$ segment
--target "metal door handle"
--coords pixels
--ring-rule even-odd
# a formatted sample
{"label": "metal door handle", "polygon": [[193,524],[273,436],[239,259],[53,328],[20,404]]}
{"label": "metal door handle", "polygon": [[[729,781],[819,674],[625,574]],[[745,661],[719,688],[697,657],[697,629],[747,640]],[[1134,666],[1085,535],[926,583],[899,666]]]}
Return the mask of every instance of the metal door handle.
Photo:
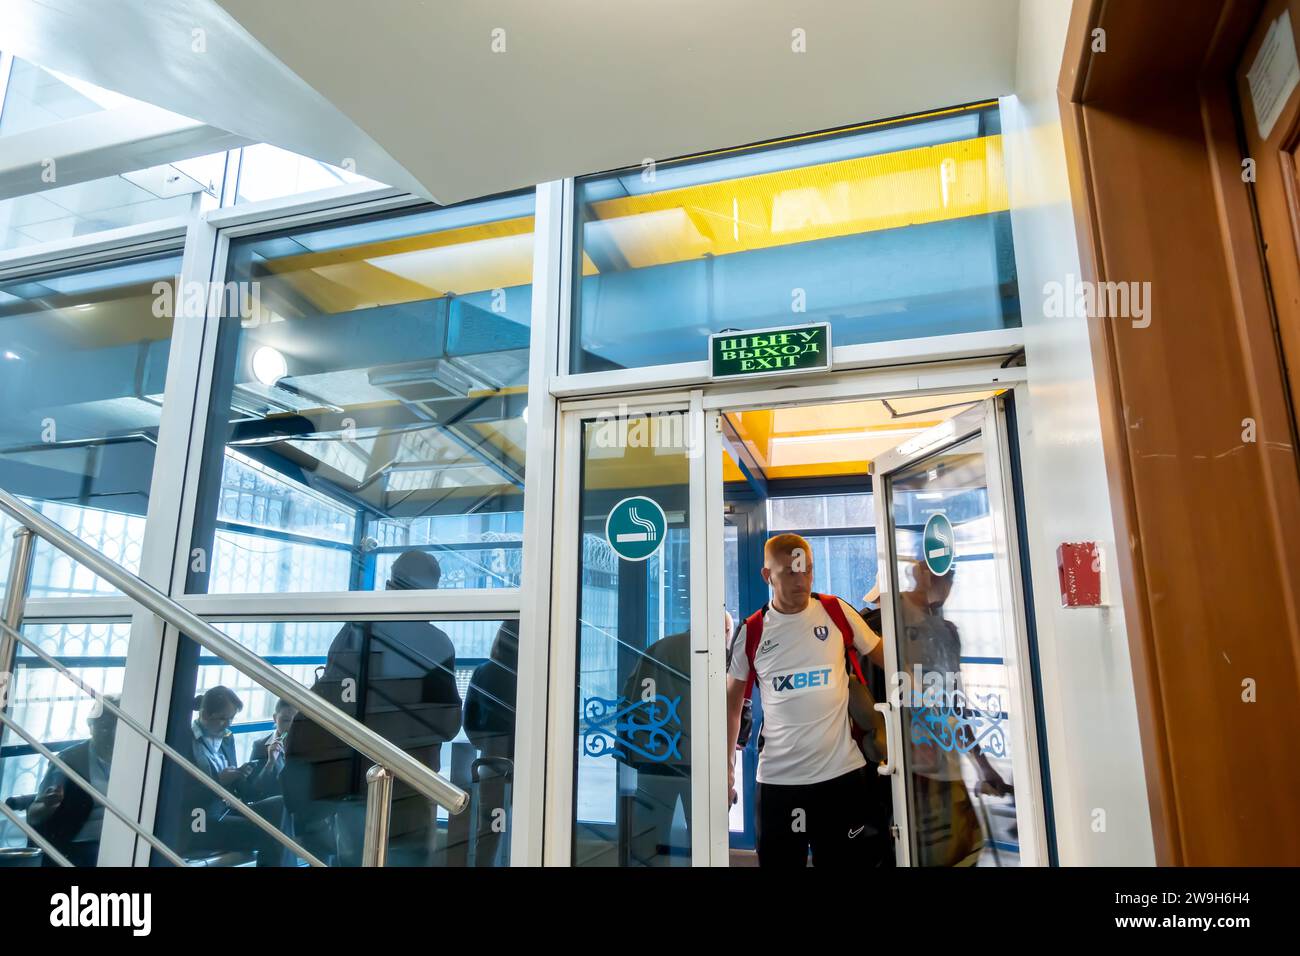
{"label": "metal door handle", "polygon": [[877,766],[877,772],[883,776],[889,776],[894,774],[896,770],[894,742],[896,738],[891,732],[896,713],[889,702],[876,702],[873,708],[883,714],[885,722],[886,747],[887,755],[885,763]]}

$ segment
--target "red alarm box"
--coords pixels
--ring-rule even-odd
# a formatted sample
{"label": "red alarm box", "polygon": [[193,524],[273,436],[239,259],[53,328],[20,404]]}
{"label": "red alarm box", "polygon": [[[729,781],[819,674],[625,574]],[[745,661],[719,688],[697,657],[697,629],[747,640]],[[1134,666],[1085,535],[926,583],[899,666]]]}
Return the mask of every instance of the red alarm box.
{"label": "red alarm box", "polygon": [[1074,542],[1060,544],[1057,553],[1062,607],[1096,607],[1101,605],[1101,554],[1096,542]]}

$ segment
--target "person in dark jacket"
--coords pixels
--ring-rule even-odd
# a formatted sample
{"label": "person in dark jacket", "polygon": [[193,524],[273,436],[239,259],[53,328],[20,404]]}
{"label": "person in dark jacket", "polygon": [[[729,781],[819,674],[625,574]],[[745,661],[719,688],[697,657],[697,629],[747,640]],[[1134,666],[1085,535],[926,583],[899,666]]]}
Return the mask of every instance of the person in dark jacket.
{"label": "person in dark jacket", "polygon": [[[430,623],[415,620],[345,623],[329,648],[325,669],[312,690],[355,717],[434,771],[440,770],[440,747],[460,733],[462,704],[455,678],[455,648],[448,636]],[[295,832],[316,827],[324,816],[333,818],[338,837],[338,864],[360,865],[366,793],[365,775],[372,763],[300,714],[294,718],[286,743],[286,763],[281,778],[286,804],[293,815]],[[436,861],[437,806],[400,781],[395,782],[390,815],[389,865],[427,866]],[[436,589],[440,580],[440,566],[434,557],[420,550],[405,551],[392,565],[387,590]]]}
{"label": "person in dark jacket", "polygon": [[510,813],[506,792],[513,777],[518,656],[518,623],[507,620],[500,626],[490,651],[490,659],[475,669],[466,694],[464,727],[472,745],[481,752],[472,770],[477,781],[474,866],[508,865],[508,842],[501,838],[507,833]]}
{"label": "person in dark jacket", "polygon": [[[196,766],[271,823],[280,826],[283,818],[283,803],[280,797],[260,798],[250,783],[254,770],[254,764],[238,765],[230,725],[243,707],[243,701],[229,688],[218,684],[195,697],[194,708],[198,715],[190,726],[192,761]],[[283,861],[283,846],[222,798],[187,775],[184,808],[186,816],[181,831],[182,852],[189,856],[230,851],[255,853],[258,868],[280,866]]]}
{"label": "person in dark jacket", "polygon": [[[623,697],[628,703],[639,700],[648,702],[634,719],[637,724],[649,724],[653,729],[631,731],[629,742],[644,753],[627,748],[622,761],[636,770],[636,791],[629,805],[631,834],[630,849],[634,861],[649,867],[689,865],[689,855],[675,855],[670,844],[672,824],[679,803],[688,835],[691,827],[691,656],[690,631],[664,637],[648,646],[624,684]],[[734,621],[724,608],[724,638],[731,639]],[[677,717],[658,727],[660,720],[673,714]],[[650,706],[649,694],[661,699]],[[670,742],[676,733],[675,750]]]}
{"label": "person in dark jacket", "polygon": [[[104,811],[78,784],[72,782],[61,769],[51,764],[41,782],[36,800],[28,806],[27,821],[76,867],[92,867],[96,866]],[[92,784],[100,794],[106,793],[118,719],[116,714],[100,705],[87,721],[91,737],[66,749],[59,755],[74,772]],[[104,695],[115,706],[121,702],[117,695]],[[45,858],[42,865],[57,866],[53,859]]]}
{"label": "person in dark jacket", "polygon": [[285,742],[297,710],[290,702],[282,698],[277,700],[273,717],[275,726],[271,733],[253,742],[249,761],[251,768],[247,782],[248,791],[258,799],[280,795],[280,777],[284,767]]}

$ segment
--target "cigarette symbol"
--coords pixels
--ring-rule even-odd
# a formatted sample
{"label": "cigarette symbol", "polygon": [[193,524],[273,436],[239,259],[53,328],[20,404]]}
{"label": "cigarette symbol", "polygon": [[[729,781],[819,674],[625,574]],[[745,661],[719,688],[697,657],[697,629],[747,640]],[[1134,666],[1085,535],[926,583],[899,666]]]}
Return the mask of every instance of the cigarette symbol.
{"label": "cigarette symbol", "polygon": [[951,542],[946,529],[935,528],[934,535],[938,540],[940,546],[927,551],[927,556],[933,558],[947,556],[950,552]]}
{"label": "cigarette symbol", "polygon": [[655,524],[651,521],[641,517],[635,507],[631,507],[628,512],[631,523],[636,526],[646,530],[638,532],[632,532],[616,534],[615,539],[617,543],[632,542],[649,542],[657,540],[657,530]]}

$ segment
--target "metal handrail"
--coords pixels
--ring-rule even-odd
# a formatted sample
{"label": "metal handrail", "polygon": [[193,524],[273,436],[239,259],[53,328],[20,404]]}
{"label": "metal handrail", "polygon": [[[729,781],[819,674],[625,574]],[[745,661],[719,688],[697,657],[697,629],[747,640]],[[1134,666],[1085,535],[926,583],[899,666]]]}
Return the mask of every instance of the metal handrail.
{"label": "metal handrail", "polygon": [[182,858],[99,792],[91,783],[70,767],[68,763],[10,718],[0,711],[0,724],[15,732],[54,766],[61,770],[70,781],[82,789],[88,797],[118,818],[139,836],[144,839],[171,862],[182,867],[187,865]]}
{"label": "metal handrail", "polygon": [[469,805],[468,794],[360,722],[290,678],[134,574],[92,548],[6,490],[0,488],[0,510],[105,580],[132,600],[297,708],[300,713],[383,767],[419,793],[457,815]]}
{"label": "metal handrail", "polygon": [[[221,798],[271,837],[313,866],[325,866],[324,862],[269,822],[254,810],[243,800],[213,779],[182,754],[146,728],[109,699],[85,683],[71,670],[45,651],[35,642],[0,621],[0,633],[29,649],[41,660],[71,681],[100,705],[109,710],[131,729],[159,748],[188,774]],[[117,817],[125,819],[125,815],[109,802],[105,803]],[[5,720],[4,715],[0,712],[0,720]]]}
{"label": "metal handrail", "polygon": [[60,852],[43,836],[13,810],[6,805],[5,801],[0,801],[0,812],[16,826],[34,843],[61,867],[74,867],[70,860]]}

